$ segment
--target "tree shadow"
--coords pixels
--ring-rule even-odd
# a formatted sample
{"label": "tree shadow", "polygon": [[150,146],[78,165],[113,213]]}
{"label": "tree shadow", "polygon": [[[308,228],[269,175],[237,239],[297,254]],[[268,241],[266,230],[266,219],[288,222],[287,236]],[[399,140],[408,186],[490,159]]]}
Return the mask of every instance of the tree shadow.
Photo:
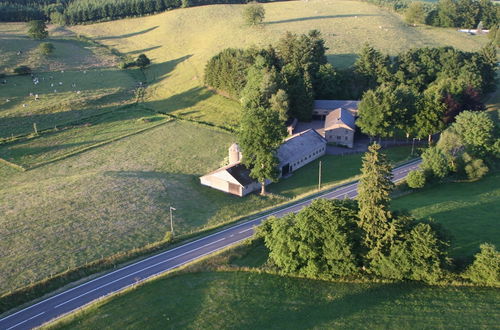
{"label": "tree shadow", "polygon": [[160,48],[162,47],[161,45],[159,46],[155,46],[139,50],[132,51],[125,53],[129,55],[134,55],[143,53]]}
{"label": "tree shadow", "polygon": [[145,69],[145,73],[147,76],[149,84],[154,84],[160,81],[165,78],[168,74],[174,70],[177,65],[187,60],[193,56],[191,53],[190,55],[186,55],[176,59],[171,60],[166,62],[158,63],[154,63],[149,66]]}
{"label": "tree shadow", "polygon": [[349,53],[347,54],[327,54],[326,56],[329,63],[333,65],[334,68],[339,69],[345,69],[350,67],[354,64],[358,57],[358,54]]}
{"label": "tree shadow", "polygon": [[290,19],[274,21],[265,22],[266,25],[278,24],[287,23],[299,22],[311,20],[327,19],[342,18],[354,17],[371,16],[379,16],[381,15],[363,14],[347,14],[345,15],[333,15],[317,16],[305,17]]}
{"label": "tree shadow", "polygon": [[107,40],[118,39],[127,38],[143,34],[147,33],[154,30],[158,28],[160,26],[155,26],[141,31],[125,34],[120,35],[116,36],[112,36],[95,38],[97,40]]}
{"label": "tree shadow", "polygon": [[[158,109],[157,111],[161,113],[170,113],[179,110],[189,108],[194,106],[200,102],[207,99],[213,95],[213,92],[203,87],[193,87],[193,88],[165,99],[161,100],[148,102],[144,103],[144,106],[149,109]],[[189,111],[192,113],[197,111]]]}
{"label": "tree shadow", "polygon": [[[211,281],[207,280],[203,288],[196,290],[198,296],[197,301],[205,301],[203,305],[218,304],[224,299],[224,304],[229,304],[231,312],[238,312],[238,318],[232,320],[230,328],[247,329],[265,329],[269,328],[292,329],[301,328],[305,329],[318,328],[345,327],[350,317],[359,315],[366,311],[382,305],[387,305],[394,301],[401,301],[404,296],[410,295],[425,286],[419,283],[403,284],[399,283],[385,284],[370,284],[338,283],[316,280],[280,276],[276,275],[232,272],[209,273],[193,274],[195,276],[212,277]],[[192,324],[204,324],[213,320],[203,321],[208,310],[204,309],[196,311],[192,311],[188,321]],[[225,289],[220,298],[214,296],[217,286],[224,282]],[[248,298],[241,301],[242,296]]]}

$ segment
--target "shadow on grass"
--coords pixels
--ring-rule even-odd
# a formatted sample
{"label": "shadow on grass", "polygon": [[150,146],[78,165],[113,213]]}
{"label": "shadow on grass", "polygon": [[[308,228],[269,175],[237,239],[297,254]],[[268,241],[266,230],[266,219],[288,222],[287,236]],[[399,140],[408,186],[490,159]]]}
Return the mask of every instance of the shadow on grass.
{"label": "shadow on grass", "polygon": [[154,63],[147,67],[145,71],[149,84],[153,84],[158,82],[162,80],[168,74],[174,70],[177,65],[189,59],[193,55],[187,55],[176,59],[161,63]]}
{"label": "shadow on grass", "polygon": [[282,20],[266,22],[264,23],[267,25],[287,23],[299,22],[311,20],[329,19],[342,18],[356,17],[369,16],[379,16],[381,15],[363,14],[349,14],[347,15],[329,15],[319,16],[303,17],[291,19]]}
{"label": "shadow on grass", "polygon": [[166,99],[162,100],[155,101],[143,103],[146,108],[153,109],[163,113],[170,113],[179,110],[192,107],[202,101],[207,99],[213,95],[213,93],[207,89],[202,87],[195,87],[186,91],[172,96]]}
{"label": "shadow on grass", "polygon": [[348,53],[350,54],[328,54],[326,55],[328,62],[332,64],[334,68],[345,69],[351,67],[355,62],[358,57],[358,54]]}
{"label": "shadow on grass", "polygon": [[160,26],[155,26],[141,31],[125,34],[120,35],[116,36],[112,36],[96,38],[94,39],[98,40],[107,40],[118,39],[127,38],[144,34],[154,30],[158,28]]}
{"label": "shadow on grass", "polygon": [[138,50],[127,52],[128,55],[135,55],[143,53],[160,48],[162,47],[161,45],[159,46],[155,46]]}

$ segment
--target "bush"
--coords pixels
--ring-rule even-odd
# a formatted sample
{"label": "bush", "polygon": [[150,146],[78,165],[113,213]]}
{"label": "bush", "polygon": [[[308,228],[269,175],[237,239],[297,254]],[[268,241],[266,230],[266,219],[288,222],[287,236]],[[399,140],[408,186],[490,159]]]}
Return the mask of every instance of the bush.
{"label": "bush", "polygon": [[439,238],[439,233],[433,229],[431,225],[426,223],[417,223],[409,232],[405,232],[402,240],[392,245],[389,254],[384,255],[380,258],[373,261],[371,266],[374,273],[385,278],[390,278],[399,280],[408,279],[422,281],[429,283],[434,283],[440,279],[443,274],[442,267],[446,259],[446,243]]}
{"label": "bush", "polygon": [[468,279],[477,284],[487,285],[500,286],[500,252],[497,251],[495,246],[491,244],[485,243],[480,246],[481,252],[475,255],[475,259],[473,263],[464,274],[463,277]]}
{"label": "bush", "polygon": [[123,61],[118,64],[120,65],[118,65],[120,69],[127,69],[127,68],[136,66],[136,61]]}
{"label": "bush", "polygon": [[261,24],[264,19],[265,15],[265,10],[263,6],[259,4],[255,3],[250,3],[244,8],[243,13],[242,15],[246,24],[251,25],[256,25]]}
{"label": "bush", "polygon": [[450,166],[449,166],[447,157],[441,150],[435,147],[431,147],[426,149],[422,155],[422,169],[431,171],[436,178],[442,179],[447,176],[450,170]]}
{"label": "bush", "polygon": [[143,69],[151,63],[150,59],[144,54],[140,54],[137,59],[136,58],[135,64],[142,69]]}
{"label": "bush", "polygon": [[425,186],[426,180],[426,176],[424,171],[422,170],[416,170],[409,172],[408,177],[407,175],[406,181],[409,187],[414,189],[418,188],[422,188]]}
{"label": "bush", "polygon": [[17,74],[20,75],[27,75],[32,73],[32,71],[30,67],[26,66],[23,65],[23,66],[16,67],[13,71]]}
{"label": "bush", "polygon": [[468,153],[464,153],[462,157],[463,160],[465,165],[464,169],[468,179],[473,181],[478,180],[487,174],[489,170],[488,166],[486,165],[482,159],[475,159],[471,157]]}
{"label": "bush", "polygon": [[33,20],[27,23],[29,28],[28,31],[28,36],[34,39],[44,39],[48,37],[48,34],[47,27],[44,21],[40,20]]}
{"label": "bush", "polygon": [[49,55],[53,52],[55,48],[52,43],[46,42],[42,43],[41,43],[38,48],[39,52],[44,55]]}

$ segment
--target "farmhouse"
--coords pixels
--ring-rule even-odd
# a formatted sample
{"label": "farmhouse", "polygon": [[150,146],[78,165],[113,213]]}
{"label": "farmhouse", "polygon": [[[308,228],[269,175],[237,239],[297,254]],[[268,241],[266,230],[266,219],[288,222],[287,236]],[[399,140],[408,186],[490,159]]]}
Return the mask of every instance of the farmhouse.
{"label": "farmhouse", "polygon": [[324,126],[320,134],[330,143],[334,143],[347,146],[347,147],[352,148],[354,144],[355,122],[356,117],[357,117],[359,101],[347,100],[316,100],[314,104],[313,115],[313,119],[324,121]]}
{"label": "farmhouse", "polygon": [[[283,144],[279,147],[277,154],[279,161],[280,177],[289,175],[289,174],[325,154],[326,150],[326,140],[314,130],[310,129],[305,131],[291,136],[285,140]],[[260,183],[254,180],[250,176],[250,170],[245,167],[241,162],[241,152],[237,144],[232,144],[229,149],[229,160],[230,164],[205,175],[200,178],[200,183],[207,186],[232,194],[242,197],[256,190],[260,189]]]}

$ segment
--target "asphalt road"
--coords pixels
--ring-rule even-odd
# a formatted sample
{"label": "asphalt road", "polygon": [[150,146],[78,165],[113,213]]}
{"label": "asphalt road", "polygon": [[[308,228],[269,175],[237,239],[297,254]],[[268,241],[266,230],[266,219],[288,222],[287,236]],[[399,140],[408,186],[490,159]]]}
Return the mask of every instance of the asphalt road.
{"label": "asphalt road", "polygon": [[[21,329],[31,329],[84,306],[99,298],[112,294],[152,277],[183,265],[197,259],[242,241],[252,236],[254,231],[254,227],[271,215],[279,217],[291,212],[296,212],[310,204],[313,199],[309,199],[253,220],[245,222],[150,257],[111,272],[55,295],[10,315],[0,320],[0,330]],[[315,198],[326,198],[330,199],[341,198],[354,198],[357,194],[357,182],[343,186]],[[394,169],[393,173],[395,183],[405,178],[408,172],[418,167],[420,160]]]}

